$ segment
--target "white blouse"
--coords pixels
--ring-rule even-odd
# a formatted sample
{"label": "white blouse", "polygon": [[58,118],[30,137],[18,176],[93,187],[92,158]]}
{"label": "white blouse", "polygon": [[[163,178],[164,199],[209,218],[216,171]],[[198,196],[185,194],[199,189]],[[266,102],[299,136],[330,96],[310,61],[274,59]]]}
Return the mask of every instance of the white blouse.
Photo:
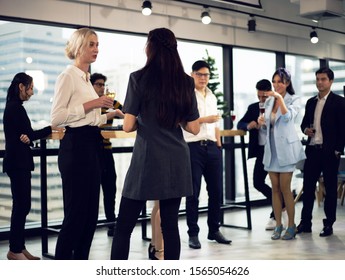
{"label": "white blouse", "polygon": [[96,108],[85,114],[83,104],[94,99],[99,98],[92,85],[89,79],[89,72],[87,74],[77,67],[73,65],[69,65],[58,77],[56,83],[51,112],[51,116],[52,126],[56,126],[63,127],[67,126],[72,127],[79,127],[87,125],[94,126],[99,126],[106,123],[107,119],[105,114],[101,115],[101,108]]}

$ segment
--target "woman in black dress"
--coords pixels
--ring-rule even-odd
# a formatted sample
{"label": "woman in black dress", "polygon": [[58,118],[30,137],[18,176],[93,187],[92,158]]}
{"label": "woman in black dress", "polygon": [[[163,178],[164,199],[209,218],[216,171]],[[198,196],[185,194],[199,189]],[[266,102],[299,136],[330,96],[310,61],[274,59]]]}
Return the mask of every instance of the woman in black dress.
{"label": "woman in black dress", "polygon": [[194,134],[198,133],[200,128],[198,120],[199,116],[194,90],[194,82],[184,71],[177,49],[177,44],[175,36],[169,29],[159,28],[149,32],[146,48],[147,60],[146,64],[142,69],[131,74],[123,109],[125,113],[123,127],[126,132],[137,131],[131,163],[125,179],[119,213],[112,246],[111,259],[128,259],[130,243],[130,237],[139,215],[147,200],[159,200],[161,219],[161,225],[164,242],[164,260],[180,259],[180,239],[178,227],[178,214],[181,198],[192,194],[192,183],[190,162],[188,146],[184,140],[181,127]]}
{"label": "woman in black dress", "polygon": [[6,172],[10,179],[12,196],[13,202],[12,209],[10,233],[8,259],[15,260],[37,260],[41,258],[33,256],[26,250],[24,237],[26,216],[29,214],[31,206],[31,173],[34,169],[34,162],[31,148],[33,141],[46,137],[51,134],[52,130],[51,125],[42,129],[34,131],[31,126],[31,122],[23,105],[23,102],[29,100],[33,93],[33,81],[32,77],[22,72],[15,75],[7,92],[6,104],[4,112],[3,119],[5,138],[5,154],[3,162],[3,172]]}

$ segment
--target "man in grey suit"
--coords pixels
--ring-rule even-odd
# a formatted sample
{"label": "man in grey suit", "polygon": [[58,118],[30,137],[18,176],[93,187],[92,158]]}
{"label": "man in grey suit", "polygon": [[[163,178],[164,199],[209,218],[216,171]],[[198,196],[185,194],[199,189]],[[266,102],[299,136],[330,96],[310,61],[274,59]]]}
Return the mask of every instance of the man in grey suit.
{"label": "man in grey suit", "polygon": [[301,221],[297,228],[297,233],[308,232],[312,232],[312,214],[314,202],[314,195],[317,181],[322,172],[324,180],[326,194],[324,205],[325,219],[323,219],[323,229],[320,233],[321,238],[333,234],[333,224],[336,220],[337,194],[337,176],[340,157],[344,150],[345,140],[345,128],[342,120],[345,110],[345,99],[331,91],[331,87],[334,79],[334,74],[332,70],[328,68],[322,68],[316,71],[316,85],[319,92],[317,96],[310,98],[307,102],[305,110],[305,114],[301,126],[302,131],[308,136],[306,151],[306,159],[304,167],[303,190],[303,206],[301,216]]}

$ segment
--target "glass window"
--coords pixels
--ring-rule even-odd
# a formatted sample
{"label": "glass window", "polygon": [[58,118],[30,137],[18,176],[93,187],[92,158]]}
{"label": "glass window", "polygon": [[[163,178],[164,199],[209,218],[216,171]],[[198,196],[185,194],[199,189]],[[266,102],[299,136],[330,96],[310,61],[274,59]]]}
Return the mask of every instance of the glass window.
{"label": "glass window", "polygon": [[291,78],[293,86],[295,90],[295,94],[301,97],[301,109],[296,119],[295,126],[301,140],[306,137],[301,130],[300,125],[302,121],[304,114],[306,101],[317,93],[315,73],[320,67],[319,59],[311,57],[300,56],[294,55],[286,55],[285,58],[286,64],[286,68],[291,74]]}
{"label": "glass window", "polygon": [[[56,78],[71,61],[65,55],[65,46],[68,39],[75,29],[23,23],[0,21],[0,139],[0,151],[5,149],[4,143],[3,124],[2,120],[6,97],[6,92],[14,75],[19,72],[26,72],[34,78],[34,95],[29,101],[24,103],[34,129],[42,128],[50,123],[50,111]],[[147,36],[141,35],[119,34],[112,32],[96,31],[99,37],[99,54],[96,62],[91,65],[91,73],[99,72],[107,76],[107,85],[117,93],[116,98],[123,104],[125,97],[129,74],[143,67],[146,61],[145,48]],[[223,92],[223,82],[222,47],[214,45],[183,41],[178,41],[178,48],[186,73],[190,73],[192,64],[197,60],[208,57],[206,51],[215,59],[221,83],[219,89]],[[50,222],[59,222],[63,216],[63,210],[61,184],[61,180],[57,165],[57,156],[49,156],[47,160],[48,206],[48,218]],[[0,227],[9,227],[11,211],[11,194],[9,180],[6,174],[0,172],[0,183],[2,187],[0,194]],[[40,173],[39,158],[35,158],[35,170],[32,174],[32,209],[27,219],[27,223],[40,222]],[[118,208],[123,183],[131,157],[131,153],[114,153],[117,176],[117,197],[116,208]],[[134,138],[129,139],[112,139],[113,147],[133,146]],[[58,148],[59,142],[55,140],[48,140],[47,148]],[[100,215],[103,216],[103,194],[100,198]],[[201,197],[201,201],[208,201]],[[2,158],[0,161],[2,167]]]}
{"label": "glass window", "polygon": [[[256,83],[262,79],[267,79],[271,81],[272,75],[275,70],[276,60],[274,52],[268,52],[253,50],[234,48],[233,51],[233,75],[234,97],[234,107],[236,110],[236,118],[234,126],[235,128],[238,120],[242,118],[250,104],[258,101],[256,93]],[[235,149],[235,158],[236,198],[240,200],[244,198],[244,190],[243,171],[241,163],[241,153],[240,149]],[[255,200],[256,196],[261,198],[262,194],[253,189],[252,176],[255,159],[251,159],[247,161],[248,173],[248,180],[251,194],[250,198]],[[239,137],[235,137],[235,141],[239,142]],[[248,142],[248,133],[246,136],[246,142]]]}
{"label": "glass window", "polygon": [[329,63],[330,70],[331,68],[334,73],[334,80],[332,86],[332,91],[340,95],[345,96],[345,62],[334,61],[330,60]]}

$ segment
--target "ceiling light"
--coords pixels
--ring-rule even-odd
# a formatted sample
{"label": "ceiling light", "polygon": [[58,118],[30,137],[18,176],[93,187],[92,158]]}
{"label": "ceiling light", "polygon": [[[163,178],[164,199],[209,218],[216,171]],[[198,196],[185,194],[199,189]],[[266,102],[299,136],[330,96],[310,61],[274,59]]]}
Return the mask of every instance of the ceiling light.
{"label": "ceiling light", "polygon": [[249,19],[247,24],[248,28],[248,32],[255,32],[256,30],[256,21],[254,17],[252,16],[250,16],[250,19]]}
{"label": "ceiling light", "polygon": [[209,10],[207,6],[204,6],[204,10],[201,14],[201,20],[203,24],[207,24],[211,23],[211,16],[210,18]]}
{"label": "ceiling light", "polygon": [[313,29],[310,33],[310,39],[311,43],[315,44],[318,43],[319,39],[316,30],[315,32],[315,28],[313,28]]}
{"label": "ceiling light", "polygon": [[151,15],[152,11],[152,6],[151,1],[143,1],[142,8],[142,14],[146,16],[147,16]]}

